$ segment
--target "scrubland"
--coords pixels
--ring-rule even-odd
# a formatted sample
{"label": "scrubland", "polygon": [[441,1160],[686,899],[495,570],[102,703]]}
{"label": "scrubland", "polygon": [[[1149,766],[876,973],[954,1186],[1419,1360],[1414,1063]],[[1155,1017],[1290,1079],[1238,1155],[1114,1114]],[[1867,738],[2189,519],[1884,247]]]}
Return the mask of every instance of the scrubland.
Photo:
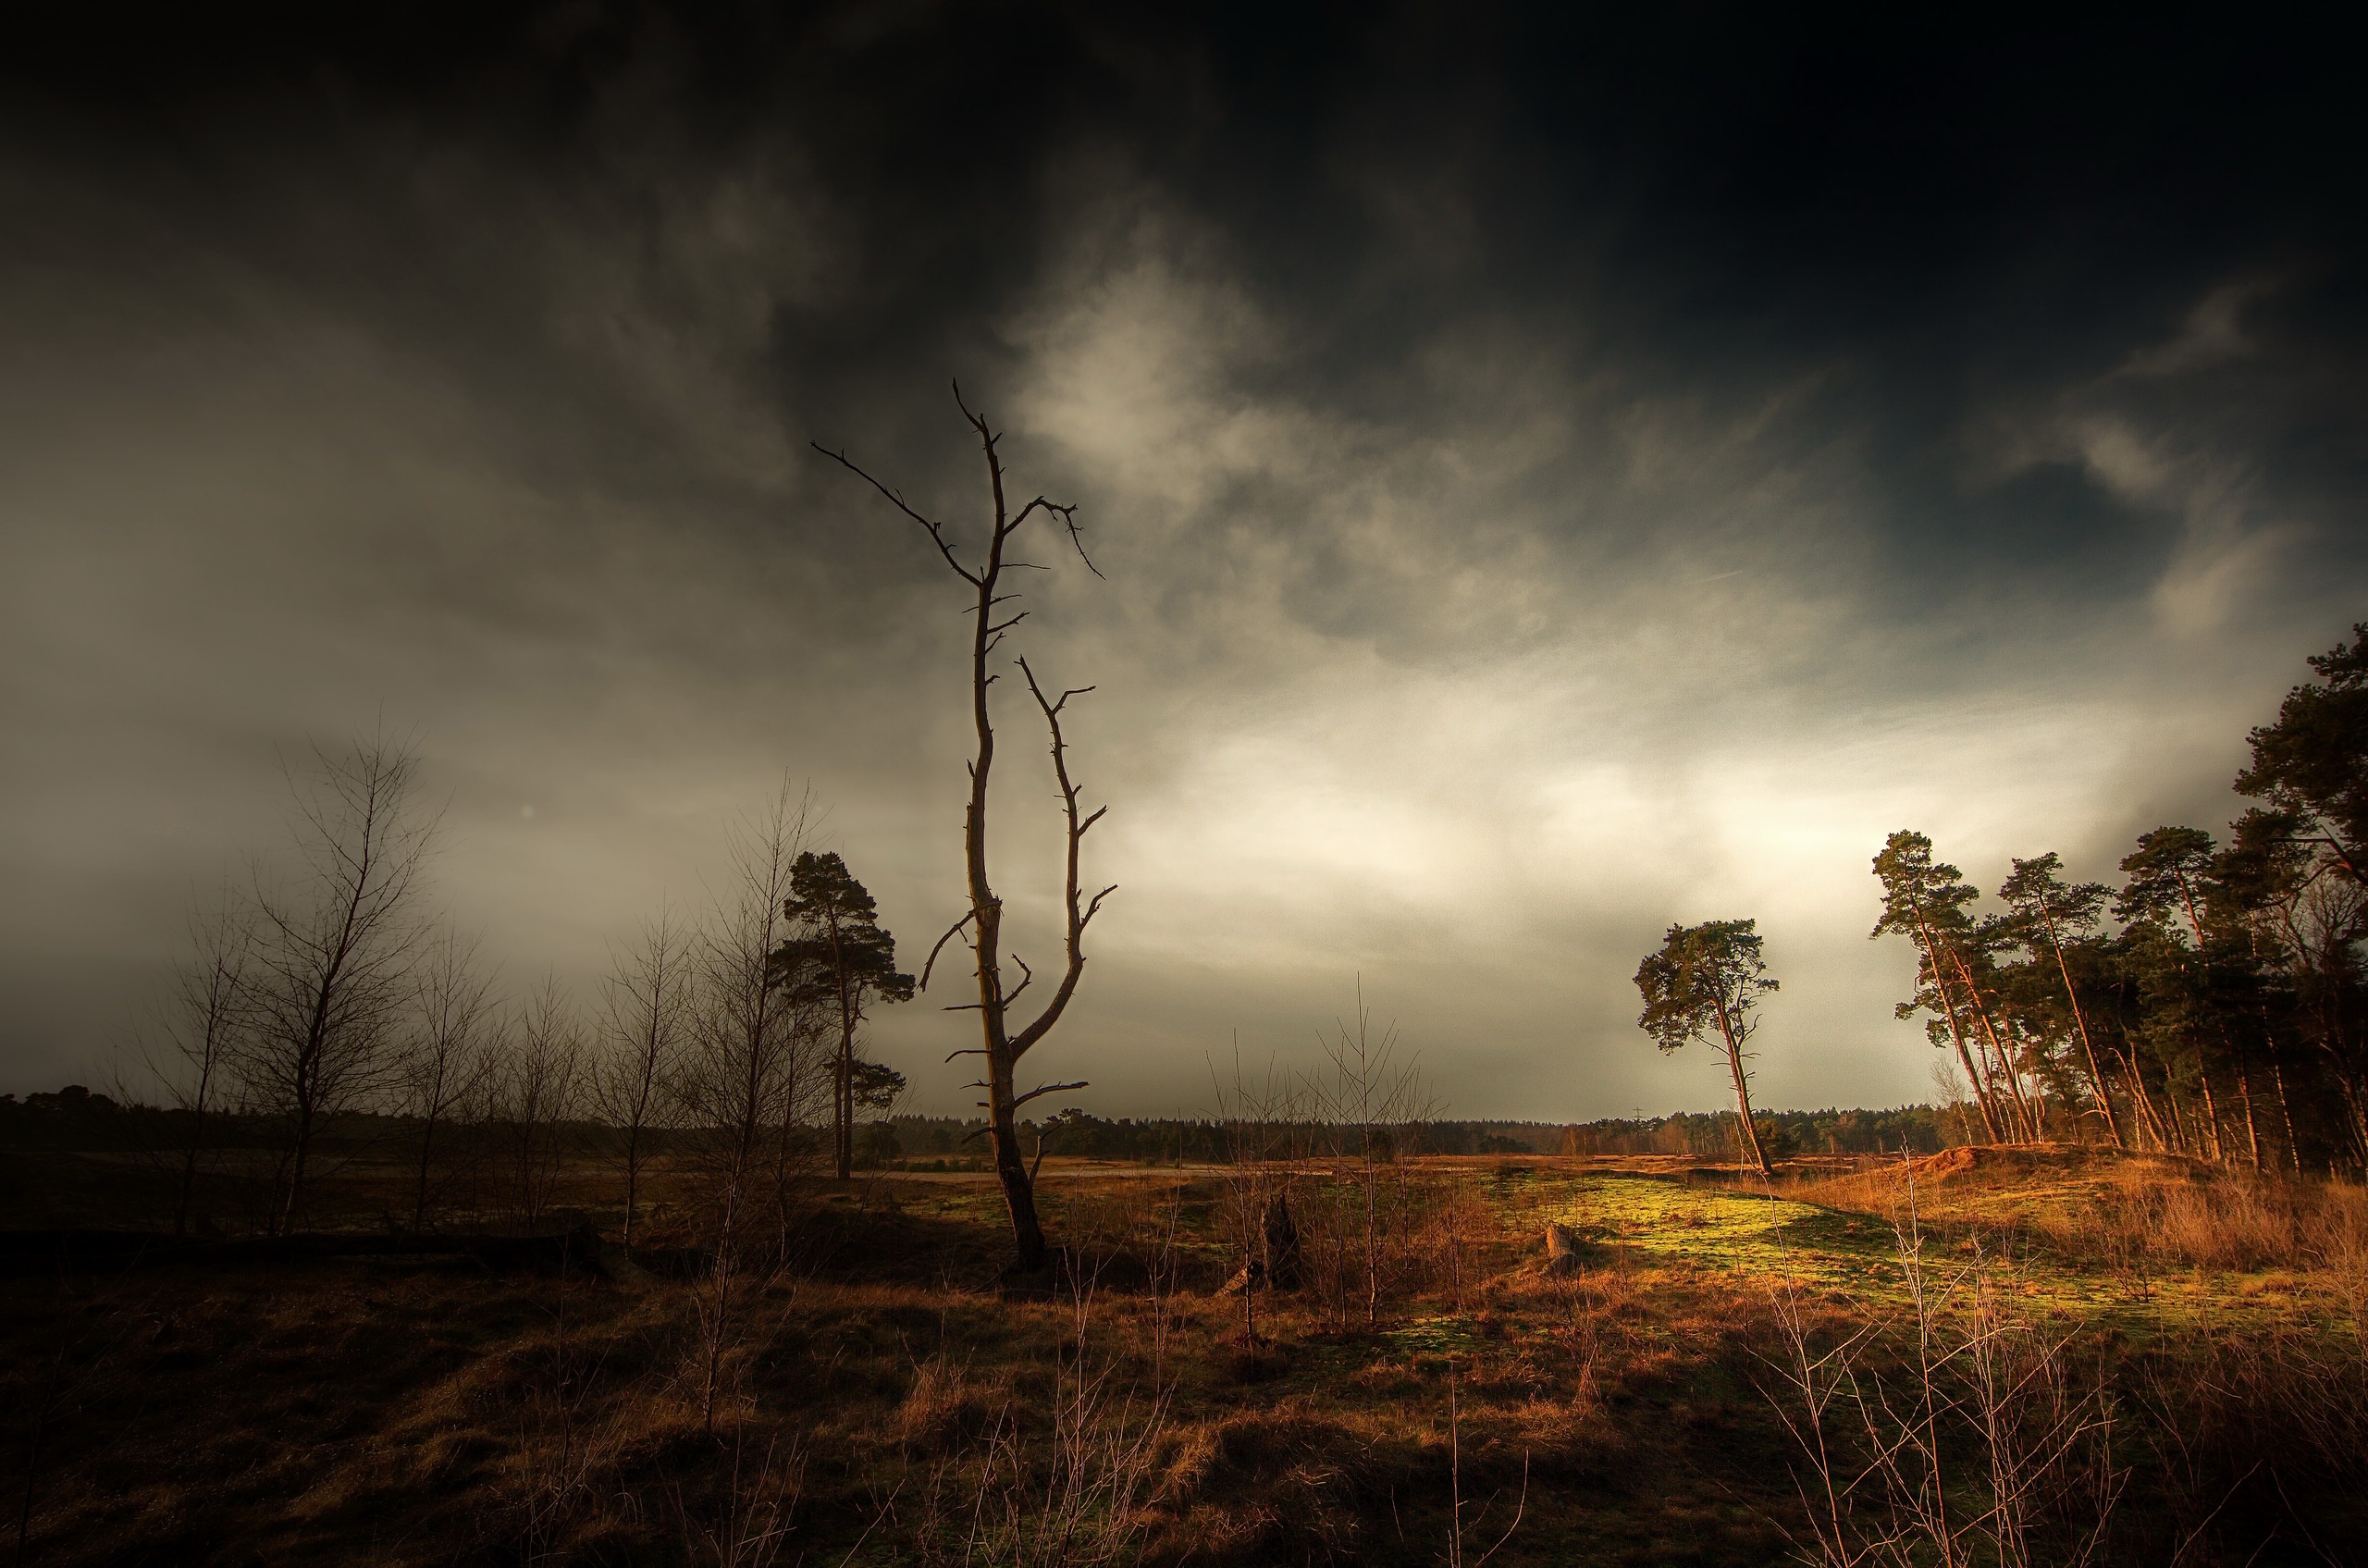
{"label": "scrubland", "polygon": [[[1498,1158],[1166,1168],[1047,1162],[1040,1188],[1060,1260],[1041,1275],[1011,1276],[1000,1199],[987,1179],[894,1173],[804,1191],[769,1256],[722,1276],[659,1193],[625,1253],[595,1171],[559,1183],[550,1228],[575,1240],[543,1265],[395,1254],[308,1261],[174,1252],[92,1255],[17,1233],[0,1295],[0,1383],[11,1517],[25,1562],[1156,1563],[2348,1562],[2368,1556],[2368,1201],[2351,1186],[2238,1179],[2176,1158],[2044,1149],[1955,1151],[1918,1162],[1792,1161],[1768,1184],[1678,1159]],[[93,1156],[24,1154],[8,1175],[21,1224],[89,1226],[112,1189]],[[1297,1254],[1257,1289],[1276,1198],[1291,1215]],[[360,1227],[373,1177],[358,1164],[340,1178]]]}

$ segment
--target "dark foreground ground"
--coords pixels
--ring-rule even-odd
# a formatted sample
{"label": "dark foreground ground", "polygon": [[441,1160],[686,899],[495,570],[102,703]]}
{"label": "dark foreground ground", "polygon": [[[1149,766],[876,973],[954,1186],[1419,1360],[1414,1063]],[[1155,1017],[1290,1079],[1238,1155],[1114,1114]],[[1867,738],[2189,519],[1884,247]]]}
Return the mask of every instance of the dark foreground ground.
{"label": "dark foreground ground", "polygon": [[[2357,1191],[2238,1184],[2173,1164],[2066,1152],[1927,1161],[1911,1191],[1901,1172],[1800,1168],[1770,1191],[1746,1191],[1681,1162],[1513,1159],[1423,1161],[1386,1169],[1066,1170],[1043,1186],[1067,1261],[1049,1276],[1006,1278],[1000,1206],[984,1180],[880,1179],[801,1193],[780,1263],[716,1280],[696,1245],[591,1246],[566,1265],[462,1255],[311,1259],[66,1255],[19,1243],[0,1277],[0,1494],[27,1563],[1362,1562],[1681,1563],[1935,1560],[1944,1534],[1961,1561],[2282,1563],[2368,1562],[2368,1374]],[[1277,1191],[1301,1230],[1299,1290],[1223,1293]],[[12,1171],[16,1191],[99,1191],[105,1177],[58,1154]],[[1567,1224],[1568,1263],[1548,1265],[1547,1224]]]}

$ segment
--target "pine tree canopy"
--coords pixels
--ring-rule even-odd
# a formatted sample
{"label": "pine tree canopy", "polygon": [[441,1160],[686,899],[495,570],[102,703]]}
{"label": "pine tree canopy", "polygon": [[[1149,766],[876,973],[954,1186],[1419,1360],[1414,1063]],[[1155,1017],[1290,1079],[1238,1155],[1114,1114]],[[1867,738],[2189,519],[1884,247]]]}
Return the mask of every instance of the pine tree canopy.
{"label": "pine tree canopy", "polygon": [[1882,851],[1874,858],[1873,870],[1882,887],[1883,911],[1869,937],[1876,938],[1893,933],[1906,934],[1920,943],[1925,929],[1946,930],[1964,923],[1963,907],[1980,898],[1980,890],[1966,883],[1955,866],[1930,860],[1931,840],[1926,835],[1909,829],[1891,833]]}
{"label": "pine tree canopy", "polygon": [[1671,924],[1661,949],[1644,959],[1634,980],[1646,1005],[1637,1023],[1663,1051],[1673,1051],[1695,1040],[1724,1042],[1720,1017],[1738,1045],[1757,1023],[1749,1015],[1759,995],[1778,990],[1778,982],[1767,977],[1755,920],[1710,921],[1692,928]]}
{"label": "pine tree canopy", "polygon": [[[2061,862],[2057,854],[2052,851],[2036,858],[2011,859],[2011,874],[1999,890],[1999,898],[2013,911],[2012,941],[2025,943],[2036,937],[2052,949],[2057,940],[2084,933],[2095,926],[2109,892],[2102,883],[2066,884],[2060,875]],[[2051,927],[2054,934],[2052,940],[2047,933]]]}
{"label": "pine tree canopy", "polygon": [[858,1012],[866,996],[890,1001],[909,1001],[915,991],[914,978],[895,970],[894,937],[878,924],[875,900],[835,852],[800,854],[792,869],[791,896],[783,907],[796,932],[772,954],[770,967],[774,979],[796,1002],[836,1001],[844,994]]}
{"label": "pine tree canopy", "polygon": [[2114,904],[2115,916],[2128,923],[2176,928],[2180,921],[2196,919],[2206,895],[2217,847],[2211,834],[2203,830],[2182,826],[2163,826],[2140,836],[2136,850],[2119,863],[2128,880]]}
{"label": "pine tree canopy", "polygon": [[2354,640],[2307,661],[2323,681],[2291,688],[2274,724],[2251,731],[2252,764],[2234,781],[2237,792],[2266,800],[2272,809],[2300,820],[2304,827],[2337,839],[2355,877],[2362,876],[2362,851],[2368,846],[2368,622],[2354,626]]}

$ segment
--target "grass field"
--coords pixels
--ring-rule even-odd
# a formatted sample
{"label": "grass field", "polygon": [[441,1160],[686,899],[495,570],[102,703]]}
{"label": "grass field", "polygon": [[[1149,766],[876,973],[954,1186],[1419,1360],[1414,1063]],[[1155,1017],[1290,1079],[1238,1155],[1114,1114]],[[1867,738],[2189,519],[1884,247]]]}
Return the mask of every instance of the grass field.
{"label": "grass field", "polygon": [[[1770,1563],[1880,1546],[1868,1561],[1936,1561],[1912,1515],[1918,1452],[1881,1414],[1930,1415],[1931,1488],[1964,1527],[1961,1562],[2304,1562],[2368,1561],[2362,1194],[2340,1187],[2239,1183],[2175,1163],[2063,1151],[1952,1153],[1906,1169],[1798,1164],[1762,1191],[1681,1160],[1503,1158],[1407,1161],[1375,1179],[1313,1167],[1170,1171],[1051,1164],[1042,1191],[1065,1263],[1047,1277],[1008,1278],[1000,1198],[984,1178],[883,1176],[807,1193],[783,1266],[746,1277],[721,1328],[695,1253],[668,1247],[662,1202],[633,1261],[609,1246],[594,1269],[493,1271],[462,1258],[135,1266],[16,1259],[5,1282],[0,1408],[12,1412],[8,1463],[29,1562],[1373,1562]],[[1280,1191],[1299,1217],[1307,1258],[1298,1290],[1224,1294],[1266,1202]],[[82,1214],[105,1196],[106,1173],[47,1155]],[[1569,1262],[1548,1266],[1548,1224],[1574,1231]],[[1847,1506],[1818,1508],[1838,1473]],[[592,1204],[564,1217],[614,1227]]]}

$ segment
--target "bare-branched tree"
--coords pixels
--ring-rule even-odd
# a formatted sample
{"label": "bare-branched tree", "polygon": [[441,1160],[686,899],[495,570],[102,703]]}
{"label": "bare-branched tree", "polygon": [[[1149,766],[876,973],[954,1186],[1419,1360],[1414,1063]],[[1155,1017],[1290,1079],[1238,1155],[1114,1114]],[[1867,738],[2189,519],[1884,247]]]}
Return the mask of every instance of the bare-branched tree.
{"label": "bare-branched tree", "polygon": [[982,555],[967,563],[943,525],[924,515],[893,489],[836,451],[820,450],[862,478],[927,533],[949,567],[974,593],[970,690],[975,739],[963,839],[969,909],[934,945],[920,982],[925,988],[937,952],[958,933],[974,953],[978,1001],[961,1006],[980,1015],[981,1046],[958,1054],[982,1056],[989,1133],[1021,1269],[1039,1270],[1051,1261],[1033,1197],[1033,1173],[1022,1154],[1015,1120],[1018,1107],[1042,1095],[1085,1087],[1082,1082],[1044,1084],[1023,1092],[1017,1089],[1017,1064],[1054,1028],[1077,989],[1086,959],[1081,938],[1113,886],[1085,896],[1080,885],[1080,850],[1084,836],[1107,808],[1081,812],[1079,788],[1069,775],[1062,716],[1069,700],[1092,687],[1047,692],[1024,660],[1018,662],[1048,731],[1052,760],[1066,819],[1064,967],[1054,989],[1035,1018],[1015,1028],[1010,1008],[1035,977],[1015,950],[1010,958],[1022,973],[1018,985],[1005,987],[1002,900],[993,890],[988,865],[988,810],[996,742],[990,705],[993,655],[1028,611],[1005,610],[1018,595],[1005,588],[1005,573],[1036,566],[1008,554],[1015,537],[1035,518],[1059,525],[1087,568],[1101,575],[1085,552],[1074,508],[1040,496],[1015,509],[1007,501],[998,433],[964,403],[956,388],[956,402],[981,446],[991,494],[993,518]]}
{"label": "bare-branched tree", "polygon": [[719,1400],[725,1398],[746,1307],[783,1259],[791,1181],[809,1160],[810,1130],[828,1105],[829,1075],[818,1011],[795,1001],[782,982],[772,957],[786,936],[795,863],[807,837],[808,805],[784,789],[765,816],[745,827],[733,846],[733,878],[692,948],[688,1042],[677,1083],[684,1115],[695,1134],[689,1173],[703,1209],[700,1219],[713,1248],[713,1263],[697,1296],[699,1381],[705,1418],[711,1426]]}
{"label": "bare-branched tree", "polygon": [[550,1211],[566,1153],[564,1124],[573,1117],[584,1087],[582,1031],[576,1017],[555,980],[545,980],[503,1033],[503,1046],[494,1076],[494,1123],[506,1142],[506,1175],[511,1207],[528,1230],[537,1229]]}
{"label": "bare-branched tree", "polygon": [[162,1010],[160,1042],[142,1042],[147,1071],[161,1084],[173,1107],[179,1112],[180,1156],[174,1219],[176,1240],[188,1232],[200,1165],[215,1113],[223,1108],[246,1019],[245,984],[255,936],[253,906],[230,893],[217,906],[191,919],[191,955],[178,969]]}
{"label": "bare-branched tree", "polygon": [[1424,1093],[1415,1061],[1399,1059],[1400,1034],[1395,1022],[1375,1031],[1359,977],[1354,1025],[1337,1019],[1332,1034],[1318,1039],[1330,1070],[1309,1080],[1308,1096],[1316,1119],[1327,1133],[1333,1180],[1329,1189],[1335,1309],[1344,1326],[1350,1319],[1352,1279],[1362,1297],[1365,1322],[1377,1323],[1388,1263],[1388,1232],[1393,1223],[1385,1180],[1395,1173],[1402,1198],[1404,1165],[1413,1130],[1437,1109]]}
{"label": "bare-branched tree", "polygon": [[246,969],[249,1028],[241,1031],[236,1072],[249,1105],[280,1119],[285,1135],[268,1227],[277,1234],[295,1222],[314,1167],[316,1139],[329,1118],[367,1105],[391,1085],[402,1018],[412,999],[413,972],[426,933],[416,911],[436,823],[414,806],[417,756],[405,747],[373,738],[338,756],[317,751],[309,775],[291,782],[299,871],[281,884],[258,877],[256,941]]}
{"label": "bare-branched tree", "polygon": [[426,950],[416,983],[411,1039],[401,1068],[401,1109],[420,1122],[414,1173],[412,1228],[424,1230],[437,1189],[437,1173],[449,1152],[453,1122],[481,1102],[494,1059],[496,1027],[489,978],[478,966],[475,941],[447,930]]}
{"label": "bare-branched tree", "polygon": [[618,951],[604,982],[602,1031],[606,1051],[592,1081],[593,1099],[601,1119],[618,1131],[615,1157],[625,1181],[623,1243],[631,1246],[642,1180],[651,1155],[652,1135],[677,1120],[677,1104],[672,1092],[690,1023],[691,957],[685,933],[669,912],[662,912],[644,928],[633,947]]}

